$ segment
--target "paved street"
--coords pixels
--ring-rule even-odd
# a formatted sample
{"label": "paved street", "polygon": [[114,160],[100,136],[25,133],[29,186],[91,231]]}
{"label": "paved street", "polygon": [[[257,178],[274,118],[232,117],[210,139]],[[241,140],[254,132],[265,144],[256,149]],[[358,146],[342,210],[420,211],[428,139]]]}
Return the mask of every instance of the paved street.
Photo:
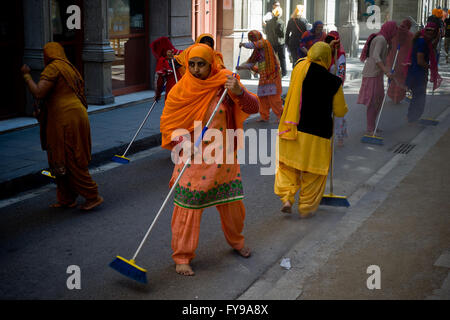
{"label": "paved street", "polygon": [[[347,116],[349,136],[342,147],[335,150],[335,193],[349,197],[351,208],[321,207],[314,219],[300,220],[297,214],[284,215],[279,212],[281,203],[273,192],[274,175],[261,175],[261,168],[268,169],[268,164],[243,164],[241,168],[245,193],[246,219],[244,234],[253,254],[250,259],[241,258],[228,247],[222,234],[219,216],[214,208],[205,210],[202,221],[199,247],[192,265],[197,274],[193,278],[175,274],[170,247],[170,222],[173,205],[170,201],[136,261],[148,271],[149,284],[145,286],[129,280],[107,266],[118,255],[131,258],[168,192],[168,184],[173,168],[169,152],[156,146],[162,102],[158,105],[130,154],[130,165],[119,165],[106,160],[123,150],[149,106],[148,100],[128,107],[90,115],[93,139],[94,159],[91,171],[106,202],[92,213],[83,213],[76,209],[49,209],[48,205],[55,201],[55,186],[51,183],[0,199],[0,298],[5,299],[166,299],[170,300],[257,299],[293,300],[298,299],[450,299],[449,260],[448,179],[450,109],[448,67],[444,66],[441,72],[445,79],[441,88],[427,97],[426,114],[440,120],[437,127],[409,126],[406,121],[407,102],[396,105],[387,100],[380,123],[385,144],[381,146],[363,144],[359,141],[365,129],[365,106],[355,104],[361,80],[358,76],[347,81],[344,89],[349,108]],[[0,135],[4,163],[1,175],[3,180],[45,168],[45,154],[39,150],[37,126]],[[257,116],[252,116],[245,124],[245,129],[260,129],[259,141],[271,154],[270,132],[277,127],[273,116],[269,124],[256,123]],[[382,276],[381,290],[368,290],[366,285],[368,265],[380,265]],[[67,268],[72,265],[79,266],[81,271],[81,289],[69,290],[66,284],[68,277]],[[401,144],[409,144],[413,147],[408,154],[395,153]],[[289,271],[279,266],[282,258],[290,258],[292,267]],[[252,91],[256,90],[256,81],[242,81]],[[289,82],[283,80],[283,89],[286,94]],[[17,161],[5,161],[17,153]],[[25,161],[30,161],[32,168],[27,169]]]}
{"label": "paved street", "polygon": [[[228,299],[264,298],[259,289],[270,283],[276,288],[287,274],[293,275],[301,257],[292,253],[293,248],[298,253],[302,243],[319,244],[327,241],[326,236],[345,222],[354,224],[347,214],[350,209],[356,212],[365,208],[361,190],[367,189],[367,182],[379,175],[392,173],[383,167],[397,156],[393,151],[399,143],[409,143],[422,134],[429,145],[417,145],[405,158],[411,157],[408,165],[412,167],[447,130],[449,125],[449,96],[436,94],[428,97],[428,107],[433,116],[442,119],[438,127],[430,128],[407,126],[405,118],[407,104],[396,105],[387,104],[381,121],[385,142],[385,146],[362,145],[359,140],[364,130],[365,108],[355,103],[360,80],[348,81],[345,91],[350,110],[347,119],[349,126],[349,137],[345,142],[345,146],[336,150],[335,192],[350,197],[351,209],[321,207],[314,219],[300,220],[296,214],[285,216],[279,212],[280,202],[273,193],[273,175],[260,175],[261,164],[241,166],[245,193],[246,217],[245,236],[254,253],[250,259],[244,259],[235,254],[226,244],[221,230],[219,217],[215,209],[204,210],[199,247],[192,265],[197,274],[193,278],[176,275],[170,255],[170,218],[173,205],[168,205],[136,262],[148,270],[149,285],[145,286],[135,283],[112,270],[107,265],[118,255],[131,257],[168,192],[168,183],[173,168],[168,151],[156,147],[133,155],[133,161],[128,165],[105,164],[91,170],[106,201],[99,209],[87,214],[75,209],[60,210],[47,208],[55,198],[55,188],[51,184],[21,195],[17,198],[3,200],[0,217],[0,297],[8,299]],[[74,264],[81,268],[81,290],[68,290],[66,268]],[[247,122],[246,128],[276,129],[274,118],[270,124],[257,124],[254,117]],[[273,299],[296,299],[303,293],[294,285],[289,288],[297,293],[287,296],[271,291]],[[294,268],[288,271],[278,266],[281,258],[291,255]],[[380,188],[394,188],[402,179],[405,173],[389,185],[375,184],[369,190]],[[418,292],[415,297],[422,299],[432,295],[433,286],[428,286],[426,292]],[[330,296],[308,289],[306,297],[318,298]],[[433,281],[435,286],[443,282],[446,274],[445,268]],[[303,261],[304,275],[313,275],[308,264]],[[439,165],[448,164],[448,152],[438,156],[443,156]],[[380,290],[380,298],[400,298],[403,296],[384,296]],[[335,250],[332,242],[327,245],[330,254]],[[333,298],[341,298],[341,292],[335,291]],[[122,110],[144,109],[144,105]],[[365,291],[365,281],[359,285]],[[442,206],[438,199],[433,205]],[[365,270],[358,270],[366,277]],[[320,282],[324,286],[329,282]]]}

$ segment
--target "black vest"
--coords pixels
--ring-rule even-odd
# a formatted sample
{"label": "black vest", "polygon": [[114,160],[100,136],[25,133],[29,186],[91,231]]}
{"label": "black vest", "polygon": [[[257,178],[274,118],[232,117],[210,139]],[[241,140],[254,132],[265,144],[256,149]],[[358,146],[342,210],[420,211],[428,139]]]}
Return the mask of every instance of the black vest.
{"label": "black vest", "polygon": [[333,129],[332,117],[333,101],[334,96],[342,84],[342,80],[338,77],[330,73],[323,67],[315,63],[311,63],[303,83],[302,92],[302,104],[300,116],[300,121],[297,127],[298,131],[329,139],[331,138]]}

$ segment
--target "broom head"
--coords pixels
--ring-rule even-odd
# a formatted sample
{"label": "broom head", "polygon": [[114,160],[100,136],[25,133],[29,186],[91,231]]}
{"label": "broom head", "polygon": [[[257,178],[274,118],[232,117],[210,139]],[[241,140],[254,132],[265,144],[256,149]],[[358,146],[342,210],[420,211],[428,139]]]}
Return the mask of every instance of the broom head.
{"label": "broom head", "polygon": [[438,125],[439,121],[429,118],[423,118],[419,120],[419,124],[427,126],[434,126]]}
{"label": "broom head", "polygon": [[147,271],[136,264],[134,260],[128,260],[122,257],[118,256],[109,265],[109,266],[120,273],[134,280],[147,285],[147,279],[146,275]]}
{"label": "broom head", "polygon": [[50,171],[44,170],[42,170],[41,173],[43,175],[50,178],[55,179],[56,177],[52,175]]}
{"label": "broom head", "polygon": [[384,143],[383,139],[382,137],[378,137],[373,135],[374,136],[369,135],[365,135],[361,138],[361,142],[364,143],[379,145],[383,145]]}
{"label": "broom head", "polygon": [[340,196],[332,194],[326,194],[328,195],[323,195],[323,196],[320,203],[322,205],[330,206],[345,207],[349,207],[350,205],[349,200],[348,202],[347,197],[343,196]]}
{"label": "broom head", "polygon": [[122,164],[128,164],[130,161],[130,159],[121,155],[114,155],[111,160],[117,163]]}

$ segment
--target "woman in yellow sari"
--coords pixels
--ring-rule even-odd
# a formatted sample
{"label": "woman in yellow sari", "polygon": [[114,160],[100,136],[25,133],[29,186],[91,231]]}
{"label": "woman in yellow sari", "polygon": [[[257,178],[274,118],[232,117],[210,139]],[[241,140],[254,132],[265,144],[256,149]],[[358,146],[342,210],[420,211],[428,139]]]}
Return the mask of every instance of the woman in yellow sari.
{"label": "woman in yellow sari", "polygon": [[331,47],[324,42],[317,42],[308,50],[307,57],[300,60],[295,67],[292,73],[290,86],[287,96],[284,110],[280,120],[277,144],[277,165],[274,190],[283,203],[282,211],[290,213],[296,192],[300,189],[298,210],[301,218],[309,217],[316,211],[322,198],[326,183],[331,157],[331,138],[333,131],[333,115],[337,117],[343,117],[348,109],[344,97],[342,86],[342,80],[328,72],[331,62]]}
{"label": "woman in yellow sari", "polygon": [[91,159],[91,144],[90,127],[87,112],[87,104],[84,92],[84,82],[78,71],[68,60],[61,45],[55,42],[49,42],[44,47],[44,60],[45,68],[41,74],[39,83],[35,83],[31,77],[29,67],[25,64],[21,69],[28,87],[35,99],[44,100],[44,108],[40,110],[41,142],[43,149],[47,151],[48,161],[51,171],[56,176],[57,190],[57,202],[50,206],[55,208],[68,207],[72,208],[77,205],[76,198],[80,195],[86,199],[85,203],[79,207],[83,210],[90,210],[102,203],[103,199],[98,193],[97,185],[89,174],[88,165]]}

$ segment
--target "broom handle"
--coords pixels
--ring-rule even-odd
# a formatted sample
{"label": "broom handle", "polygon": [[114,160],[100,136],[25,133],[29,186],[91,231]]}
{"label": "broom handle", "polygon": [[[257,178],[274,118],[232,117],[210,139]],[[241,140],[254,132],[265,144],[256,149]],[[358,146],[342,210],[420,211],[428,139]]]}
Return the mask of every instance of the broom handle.
{"label": "broom handle", "polygon": [[146,116],[140,125],[137,131],[122,156],[123,157],[125,156],[129,149],[132,144],[141,130],[143,126],[147,120],[155,105],[157,101],[155,100],[152,105]]}
{"label": "broom handle", "polygon": [[174,59],[171,59],[171,62],[175,78],[177,84],[177,82],[178,82],[176,70],[174,63]]}
{"label": "broom handle", "polygon": [[[376,124],[373,134],[374,137],[376,133],[376,132],[381,116],[382,111],[387,97],[387,93],[391,82],[391,79],[388,79],[388,83],[384,96],[381,108],[380,109],[380,110]],[[397,57],[400,49],[400,45],[398,45],[397,49],[393,63],[391,70],[391,73],[393,73],[395,69],[396,65]]]}
{"label": "broom handle", "polygon": [[[240,45],[239,52],[236,68],[237,67],[238,67],[240,63],[241,50],[242,48]],[[242,32],[241,37],[241,43],[243,42],[244,32]]]}
{"label": "broom handle", "polygon": [[[175,189],[185,170],[191,161],[191,157],[189,157],[178,176],[165,199],[162,205],[148,230],[140,244],[132,259],[135,260],[141,249],[143,245],[147,239],[157,220],[162,212],[170,197]],[[203,136],[207,129],[207,128],[212,121],[228,91],[228,89],[225,89],[215,108],[203,130],[201,135],[195,144],[201,142]]]}
{"label": "broom handle", "polygon": [[[333,112],[332,119],[332,128],[331,149],[331,156],[330,175],[330,194],[333,194],[333,184],[334,166],[334,145],[335,129],[335,125],[334,127],[335,121],[335,117]],[[336,77],[337,75],[337,70],[338,66],[337,61],[337,47],[335,50],[334,61],[335,70],[334,71]]]}

